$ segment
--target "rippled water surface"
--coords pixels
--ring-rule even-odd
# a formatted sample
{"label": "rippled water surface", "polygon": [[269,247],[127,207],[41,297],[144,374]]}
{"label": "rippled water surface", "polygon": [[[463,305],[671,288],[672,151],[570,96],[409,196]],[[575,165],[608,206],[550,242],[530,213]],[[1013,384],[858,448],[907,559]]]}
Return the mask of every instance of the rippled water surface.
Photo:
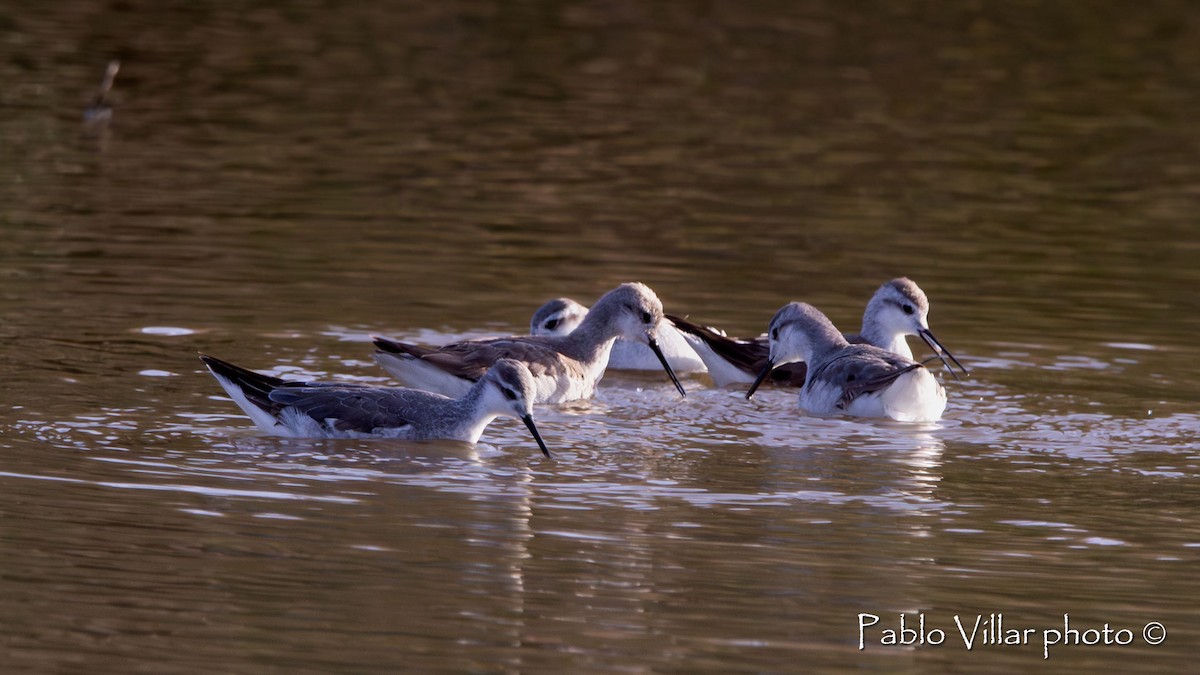
{"label": "rippled water surface", "polygon": [[[212,6],[131,1],[0,8],[0,566],[0,660],[10,672],[835,671],[1188,670],[1199,650],[1200,458],[1200,229],[1200,13],[1191,3],[952,3],[932,13],[918,3],[800,3],[474,2]],[[682,400],[663,374],[609,373],[594,400],[536,410],[555,461],[543,459],[519,422],[497,420],[478,443],[274,439],[258,433],[201,368],[199,350],[275,374],[387,384],[370,359],[372,333],[430,343],[523,331],[535,307],[560,294],[589,302],[621,281],[642,280],[657,291],[668,311],[753,336],[786,300],[812,301],[850,331],[875,287],[898,274],[915,278],[933,299],[932,328],[971,370],[936,425],[810,418],[796,409],[794,391],[765,390],[752,401],[691,374]],[[1003,614],[1003,630],[1035,628],[1027,644],[964,643],[955,624]],[[121,59],[110,122],[84,125],[81,114],[109,59]],[[1126,645],[1042,645],[1066,614],[1076,630],[1129,629]],[[925,645],[885,645],[903,615],[909,630],[924,616]],[[859,614],[879,616],[859,650]]]}

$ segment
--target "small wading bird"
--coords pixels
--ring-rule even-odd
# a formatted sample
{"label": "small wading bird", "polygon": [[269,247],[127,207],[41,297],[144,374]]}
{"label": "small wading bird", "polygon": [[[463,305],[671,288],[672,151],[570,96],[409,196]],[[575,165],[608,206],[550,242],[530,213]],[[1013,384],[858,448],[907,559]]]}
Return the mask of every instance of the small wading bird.
{"label": "small wading bird", "polygon": [[102,82],[91,102],[84,110],[83,116],[85,124],[97,124],[109,121],[112,115],[112,107],[106,100],[107,95],[113,86],[115,79],[120,67],[120,62],[116,60],[111,60],[108,65]]}
{"label": "small wading bird", "polygon": [[465,341],[434,348],[394,341],[378,337],[374,338],[377,362],[404,385],[459,397],[499,359],[508,358],[523,362],[532,374],[535,384],[534,403],[558,403],[591,397],[606,368],[614,342],[619,336],[648,345],[682,396],[686,393],[658,345],[658,327],[664,317],[661,302],[650,288],[640,283],[625,283],[602,296],[574,331],[564,336],[523,336]]}
{"label": "small wading bird", "polygon": [[907,357],[870,345],[850,344],[825,315],[811,305],[794,301],[780,309],[772,319],[769,328],[769,360],[745,396],[749,399],[775,365],[804,360],[808,365],[806,380],[799,394],[799,406],[816,415],[844,414],[862,417],[884,417],[900,421],[927,422],[939,420],[946,405],[946,393],[930,372],[921,364]]}
{"label": "small wading bird", "polygon": [[431,439],[452,439],[476,443],[489,422],[502,415],[522,420],[546,457],[550,454],[535,425],[532,415],[533,378],[524,364],[508,359],[499,360],[458,399],[413,389],[373,387],[352,384],[288,381],[254,372],[207,355],[200,355],[202,360],[232,400],[265,432],[279,436],[309,438],[355,438],[378,437],[414,440]]}
{"label": "small wading bird", "polygon": [[[966,370],[950,352],[943,347],[930,330],[928,320],[930,305],[926,295],[915,282],[903,277],[884,283],[874,294],[864,310],[861,333],[844,335],[851,344],[869,344],[910,359],[914,357],[905,338],[911,335],[919,336],[943,362],[954,377],[958,378],[947,357],[967,375]],[[728,337],[722,332],[669,314],[668,320],[674,323],[704,362],[710,375],[718,386],[752,383],[768,361],[769,346],[767,336],[746,340]],[[770,373],[771,381],[790,386],[804,386],[807,368],[804,363],[780,364]]]}

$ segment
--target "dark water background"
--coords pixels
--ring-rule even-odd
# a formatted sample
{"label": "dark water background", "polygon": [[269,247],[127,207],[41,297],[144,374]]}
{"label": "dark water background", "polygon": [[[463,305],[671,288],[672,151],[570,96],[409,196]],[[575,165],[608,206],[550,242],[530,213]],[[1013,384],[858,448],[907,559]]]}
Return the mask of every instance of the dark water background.
{"label": "dark water background", "polygon": [[[34,672],[754,671],[1104,669],[1185,672],[1198,653],[1200,457],[1200,231],[1200,11],[1191,2],[983,3],[698,2],[168,3],[121,1],[0,4],[0,549],[0,670]],[[560,294],[589,302],[622,280],[648,282],[671,311],[753,335],[786,300],[810,300],[851,330],[873,289],[898,274],[915,278],[933,299],[932,327],[973,371],[951,391],[946,419],[928,427],[803,417],[789,391],[768,391],[751,403],[694,375],[682,401],[662,375],[610,374],[596,399],[536,413],[558,461],[542,460],[521,425],[499,420],[479,444],[282,440],[260,436],[199,367],[198,350],[271,372],[385,383],[365,341],[372,332],[429,342],[522,331],[536,306]],[[963,647],[952,618],[1004,613],[1005,628],[1038,628],[1031,645]],[[1130,646],[1061,646],[1042,662],[1041,629],[1059,627],[1066,612],[1076,628],[1131,628]],[[945,645],[903,648],[878,643],[903,613],[947,632]],[[80,115],[110,58],[122,60],[108,125],[83,125]],[[1147,646],[1141,628],[1157,620],[1169,631],[1163,645]],[[858,613],[882,617],[858,651]]]}

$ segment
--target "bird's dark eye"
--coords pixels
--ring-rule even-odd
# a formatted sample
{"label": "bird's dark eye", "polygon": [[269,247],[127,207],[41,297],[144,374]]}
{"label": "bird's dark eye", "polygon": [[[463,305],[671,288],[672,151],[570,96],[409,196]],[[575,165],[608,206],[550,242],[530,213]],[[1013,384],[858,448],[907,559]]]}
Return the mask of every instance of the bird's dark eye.
{"label": "bird's dark eye", "polygon": [[914,309],[912,305],[908,304],[904,304],[902,307],[903,312],[907,315],[911,315],[914,313]]}
{"label": "bird's dark eye", "polygon": [[771,334],[771,339],[778,340],[779,336],[779,330],[777,327],[772,329]]}
{"label": "bird's dark eye", "polygon": [[552,331],[556,329],[562,320],[556,318],[550,320],[545,323],[545,328]]}
{"label": "bird's dark eye", "polygon": [[502,389],[505,396],[507,400],[515,400],[518,398],[518,394],[513,390],[507,387]]}
{"label": "bird's dark eye", "polygon": [[650,312],[643,311],[641,316],[643,323],[648,324],[652,322],[652,316]]}

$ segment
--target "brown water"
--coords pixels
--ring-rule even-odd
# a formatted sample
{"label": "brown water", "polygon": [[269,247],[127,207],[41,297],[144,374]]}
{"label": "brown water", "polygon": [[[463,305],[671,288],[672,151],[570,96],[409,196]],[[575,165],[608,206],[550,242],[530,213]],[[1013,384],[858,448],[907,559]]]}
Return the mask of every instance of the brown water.
{"label": "brown water", "polygon": [[[488,2],[196,6],[130,1],[0,8],[0,458],[0,668],[7,672],[784,671],[1006,671],[1043,665],[1043,629],[1130,629],[1131,645],[1051,645],[1047,665],[1057,672],[1186,671],[1200,652],[1197,509],[1200,505],[1200,295],[1200,12],[1190,2],[984,3],[790,3]],[[683,401],[662,375],[609,374],[595,401],[536,411],[557,461],[543,460],[520,424],[498,420],[479,444],[297,440],[262,437],[201,370],[197,350],[273,372],[384,383],[366,341],[371,332],[438,343],[465,336],[519,332],[542,301],[563,294],[588,302],[624,279],[648,282],[671,311],[754,335],[786,300],[810,300],[851,330],[874,287],[901,273],[916,278],[933,299],[932,327],[973,373],[950,389],[946,419],[929,427],[804,417],[790,391],[766,391],[752,402],[692,375]],[[1037,628],[1026,646],[964,645],[953,622],[1003,612],[1004,629]],[[80,114],[110,57],[122,59],[110,125],[84,127]],[[881,645],[902,615],[947,634],[941,646]],[[1147,645],[1142,627],[1157,620],[1168,630],[1162,645]],[[859,613],[881,617],[858,650]]]}

